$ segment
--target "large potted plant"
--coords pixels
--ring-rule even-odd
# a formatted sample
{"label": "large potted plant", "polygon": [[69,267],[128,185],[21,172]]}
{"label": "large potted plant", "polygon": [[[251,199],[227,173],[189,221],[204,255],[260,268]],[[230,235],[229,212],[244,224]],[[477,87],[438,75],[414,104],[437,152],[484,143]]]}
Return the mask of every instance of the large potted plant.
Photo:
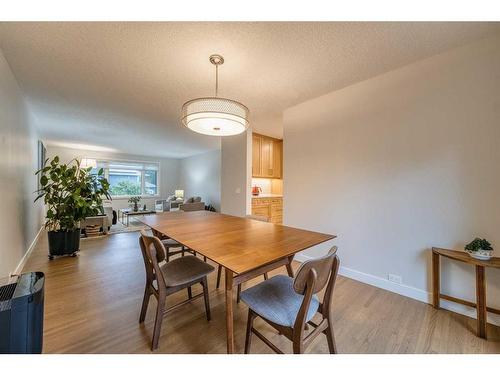
{"label": "large potted plant", "polygon": [[101,168],[96,175],[91,173],[92,167],[81,168],[79,160],[75,159],[67,164],[61,164],[57,155],[48,163],[49,158],[44,162],[44,167],[36,172],[40,179],[41,188],[37,191],[38,195],[35,201],[43,197],[46,208],[46,217],[45,226],[48,230],[49,254],[49,260],[58,255],[75,255],[79,249],[80,239],[80,222],[87,217],[103,214],[102,202],[103,198],[111,199],[109,191],[109,184]]}

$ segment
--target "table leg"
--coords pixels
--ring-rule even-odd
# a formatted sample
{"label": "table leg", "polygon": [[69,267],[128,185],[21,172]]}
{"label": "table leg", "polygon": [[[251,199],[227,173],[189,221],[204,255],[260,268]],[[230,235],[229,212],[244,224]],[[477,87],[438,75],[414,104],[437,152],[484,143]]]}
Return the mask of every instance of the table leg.
{"label": "table leg", "polygon": [[227,353],[230,354],[234,353],[234,340],[233,317],[233,273],[231,270],[225,269],[226,295],[226,324],[227,346]]}
{"label": "table leg", "polygon": [[293,278],[294,277],[294,273],[291,265],[294,257],[293,255],[289,257],[288,256],[289,263],[287,264],[286,265],[287,272],[289,276]]}
{"label": "table leg", "polygon": [[487,321],[486,298],[486,292],[485,271],[485,267],[483,266],[476,265],[476,284],[477,324],[477,335],[482,338],[487,339]]}
{"label": "table leg", "polygon": [[129,215],[128,214],[126,215],[127,221],[127,222],[126,226],[129,227]]}
{"label": "table leg", "polygon": [[439,310],[440,306],[440,255],[432,251],[432,280],[433,302],[433,307]]}

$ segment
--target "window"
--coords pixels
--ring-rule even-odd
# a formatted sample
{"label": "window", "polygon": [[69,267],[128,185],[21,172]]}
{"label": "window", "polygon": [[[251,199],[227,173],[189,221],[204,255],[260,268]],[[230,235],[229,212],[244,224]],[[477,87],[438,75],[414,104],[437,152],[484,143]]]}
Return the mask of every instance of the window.
{"label": "window", "polygon": [[91,171],[96,174],[100,168],[104,168],[104,174],[110,184],[110,190],[111,196],[116,197],[145,196],[155,196],[159,195],[159,186],[158,181],[159,167],[159,163],[145,163],[129,161],[97,160],[97,167]]}

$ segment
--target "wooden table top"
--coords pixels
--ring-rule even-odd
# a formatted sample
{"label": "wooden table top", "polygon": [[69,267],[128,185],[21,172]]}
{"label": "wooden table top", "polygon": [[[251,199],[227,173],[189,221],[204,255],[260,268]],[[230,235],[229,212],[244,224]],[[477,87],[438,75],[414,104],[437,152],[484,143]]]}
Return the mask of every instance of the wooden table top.
{"label": "wooden table top", "polygon": [[157,215],[144,217],[140,221],[161,233],[196,251],[237,274],[252,270],[258,267],[289,256],[313,246],[335,238],[334,235],[325,234],[228,215],[206,211],[196,211],[188,212],[178,211],[174,212],[157,213]]}
{"label": "wooden table top", "polygon": [[489,260],[481,260],[470,257],[465,251],[461,251],[451,250],[439,248],[432,248],[433,252],[445,257],[453,259],[474,265],[477,265],[487,267],[500,268],[500,257],[493,257]]}

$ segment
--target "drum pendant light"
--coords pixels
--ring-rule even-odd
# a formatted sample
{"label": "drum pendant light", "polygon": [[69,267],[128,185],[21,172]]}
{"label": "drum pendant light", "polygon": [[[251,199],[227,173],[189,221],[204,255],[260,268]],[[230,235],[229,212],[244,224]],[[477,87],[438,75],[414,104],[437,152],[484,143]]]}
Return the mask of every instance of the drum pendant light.
{"label": "drum pendant light", "polygon": [[224,63],[223,57],[219,55],[211,55],[209,60],[215,67],[216,80],[214,97],[205,97],[193,99],[185,103],[182,107],[182,111],[181,120],[184,126],[195,132],[207,135],[216,136],[229,136],[239,134],[245,131],[249,125],[248,119],[249,111],[247,107],[240,103],[230,99],[218,97],[218,67]]}

